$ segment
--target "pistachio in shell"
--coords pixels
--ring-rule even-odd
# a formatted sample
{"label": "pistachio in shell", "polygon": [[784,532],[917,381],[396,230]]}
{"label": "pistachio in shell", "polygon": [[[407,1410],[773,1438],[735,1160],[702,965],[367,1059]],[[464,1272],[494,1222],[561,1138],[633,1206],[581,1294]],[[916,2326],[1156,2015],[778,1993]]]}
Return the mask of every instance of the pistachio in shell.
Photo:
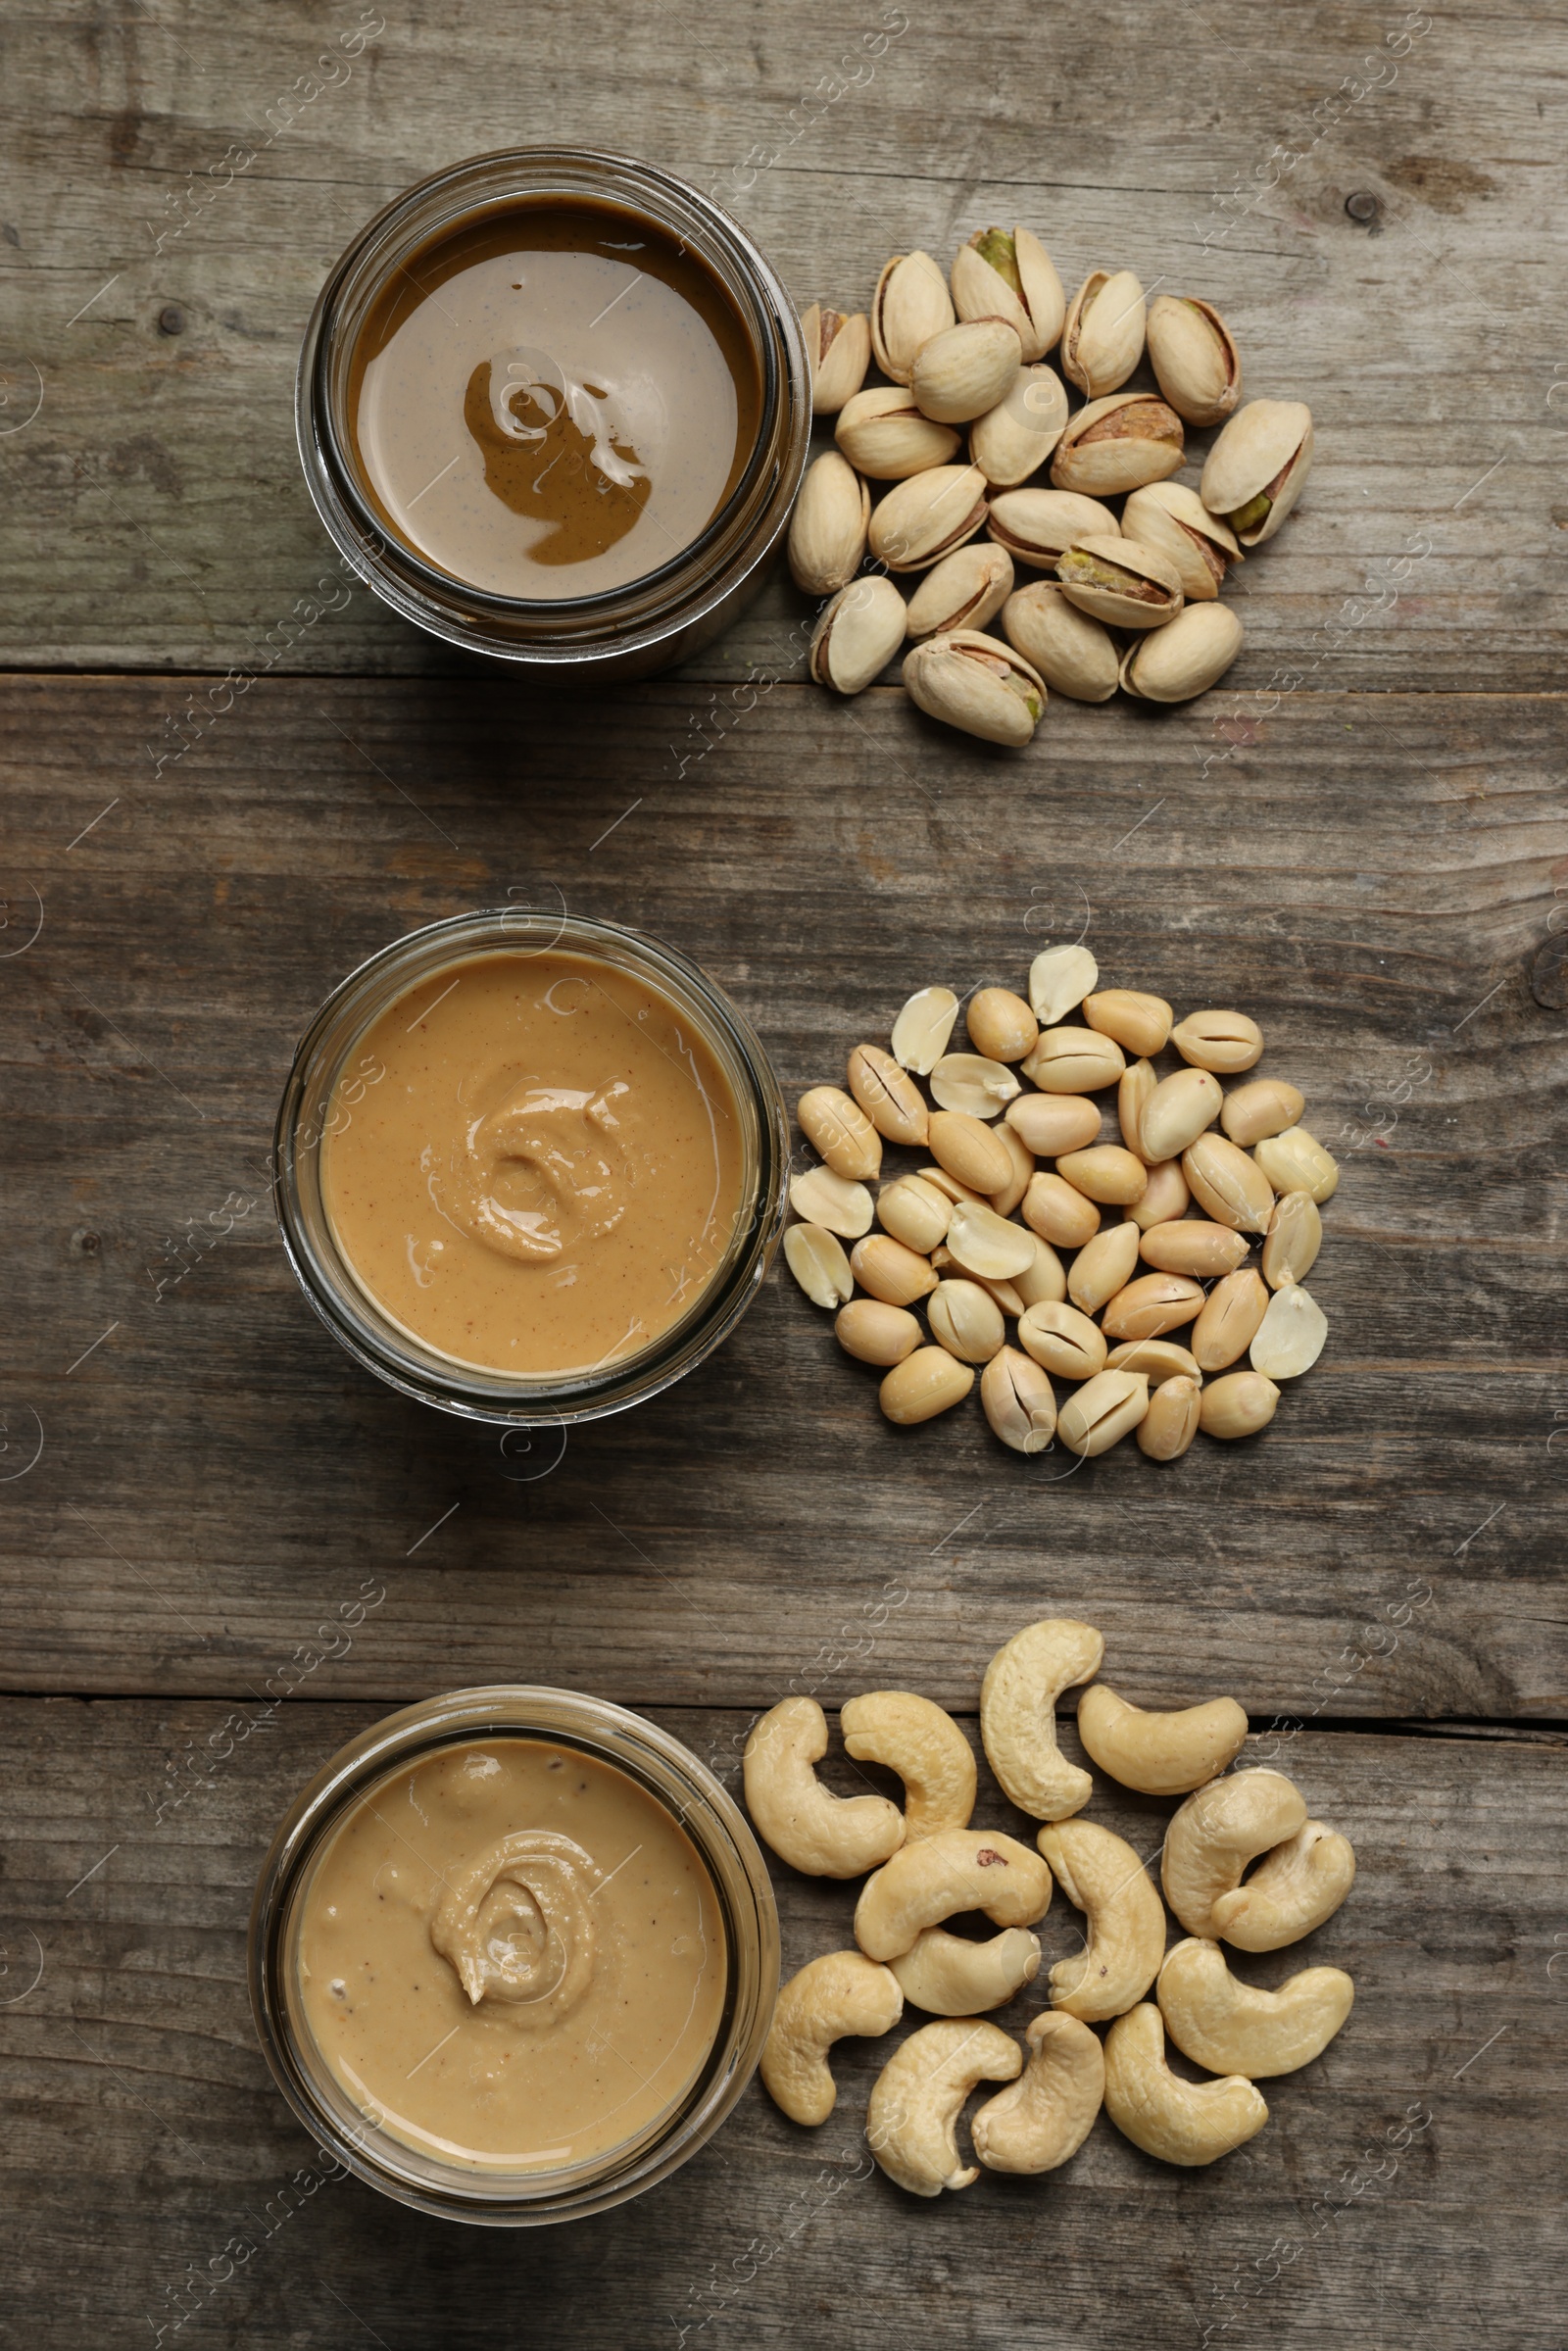
{"label": "pistachio in shell", "polygon": [[1167,480],[1138,488],[1125,502],[1121,520],[1124,535],[1168,557],[1176,564],[1187,602],[1213,601],[1218,595],[1229,563],[1245,561],[1233,532],[1221,518],[1208,513],[1197,492],[1184,484]]}
{"label": "pistachio in shell", "polygon": [[1100,497],[1136,490],[1176,472],[1184,461],[1184,437],[1181,419],[1167,403],[1145,394],[1117,393],[1090,402],[1075,415],[1056,444],[1050,479],[1056,488]]}
{"label": "pistachio in shell", "polygon": [[1164,398],[1186,422],[1201,427],[1220,423],[1235,411],[1241,395],[1242,369],[1235,343],[1222,318],[1212,306],[1200,300],[1159,295],[1149,305],[1146,333],[1149,357]]}
{"label": "pistachio in shell", "polygon": [[983,540],[957,549],[927,572],[904,612],[907,635],[914,640],[957,630],[981,630],[1003,608],[1013,587],[1014,573],[1011,558],[999,546]]}
{"label": "pistachio in shell", "polygon": [[860,388],[870,362],[869,321],[864,313],[848,314],[813,302],[803,315],[801,322],[810,368],[812,413],[818,415],[836,415]]}
{"label": "pistachio in shell", "polygon": [[924,640],[909,652],[903,668],[904,683],[919,708],[933,717],[988,741],[1018,749],[1028,744],[1047,706],[1045,682],[1020,655],[995,638],[972,631],[959,631]]}
{"label": "pistachio in shell", "polygon": [[868,489],[843,456],[831,450],[817,457],[807,469],[796,503],[788,537],[788,559],[797,585],[808,594],[831,595],[854,578],[865,551],[869,505]]}
{"label": "pistachio in shell", "polygon": [[884,575],[870,574],[851,581],[835,595],[818,619],[810,644],[809,670],[815,681],[847,697],[858,694],[872,683],[904,642],[906,609],[895,585]]}
{"label": "pistachio in shell", "polygon": [[925,570],[973,536],[988,514],[985,478],[977,465],[953,465],[927,469],[893,485],[870,517],[869,542],[872,554],[892,571]]}
{"label": "pistachio in shell", "polygon": [[1237,658],[1245,639],[1242,624],[1230,608],[1216,601],[1188,605],[1167,624],[1133,640],[1122,659],[1119,680],[1123,690],[1137,698],[1164,704],[1191,700],[1210,688]]}
{"label": "pistachio in shell", "polygon": [[1067,394],[1054,370],[1042,363],[1023,367],[1004,400],[970,424],[970,455],[994,487],[1006,488],[1021,484],[1050,458],[1068,420]]}
{"label": "pistachio in shell", "polygon": [[954,303],[960,320],[996,315],[1006,318],[1018,332],[1026,365],[1040,359],[1058,341],[1064,318],[1065,298],[1059,275],[1038,237],[1020,224],[1009,232],[995,225],[975,232],[956,255],[951,276]]}
{"label": "pistachio in shell", "polygon": [[917,250],[911,254],[894,257],[884,267],[872,302],[869,323],[872,352],[882,372],[898,383],[908,384],[914,357],[926,340],[956,323],[948,283],[930,254]]}
{"label": "pistachio in shell", "polygon": [[1045,680],[1049,689],[1080,702],[1097,703],[1110,699],[1119,681],[1117,645],[1102,624],[1075,605],[1058,582],[1033,581],[1007,598],[1002,610],[1002,625],[1008,639]]}
{"label": "pistachio in shell", "polygon": [[845,458],[861,474],[877,480],[899,480],[951,461],[960,448],[960,435],[950,427],[933,421],[920,413],[908,388],[895,385],[858,391],[840,412],[834,437]]}
{"label": "pistachio in shell", "polygon": [[1136,368],[1145,345],[1146,305],[1143,287],[1135,272],[1095,270],[1084,280],[1068,309],[1062,332],[1060,360],[1063,373],[1091,399],[1098,399],[1120,387]]}
{"label": "pistachio in shell", "polygon": [[935,421],[948,424],[970,422],[1004,400],[1019,374],[1022,349],[1014,328],[1004,318],[986,318],[960,322],[931,337],[918,351],[911,367],[910,390],[920,411]]}
{"label": "pistachio in shell", "polygon": [[988,517],[988,536],[1005,548],[1014,561],[1041,569],[1054,570],[1060,554],[1077,539],[1091,536],[1113,537],[1120,535],[1120,526],[1111,512],[1098,501],[1078,493],[1040,488],[1024,488],[1005,491],[992,502]]}
{"label": "pistachio in shell", "polygon": [[1074,541],[1056,562],[1056,574],[1071,601],[1093,616],[1114,627],[1146,629],[1166,625],[1182,609],[1184,600],[1176,567],[1166,558],[1130,540],[1090,535]]}
{"label": "pistachio in shell", "polygon": [[1312,419],[1307,404],[1294,401],[1253,400],[1241,408],[1228,420],[1208,453],[1199,488],[1203,505],[1226,521],[1244,548],[1256,547],[1273,536],[1296,503],[1310,467],[1313,451]]}

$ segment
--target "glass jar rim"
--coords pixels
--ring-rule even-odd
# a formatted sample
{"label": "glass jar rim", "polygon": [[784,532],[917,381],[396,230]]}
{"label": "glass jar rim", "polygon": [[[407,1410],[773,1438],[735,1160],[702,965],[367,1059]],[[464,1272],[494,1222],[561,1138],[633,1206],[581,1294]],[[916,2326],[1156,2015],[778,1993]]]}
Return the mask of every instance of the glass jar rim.
{"label": "glass jar rim", "polygon": [[[419,927],[367,957],[330,993],[300,1040],[279,1105],[271,1162],[274,1208],[286,1257],[311,1306],[354,1359],[404,1395],[468,1421],[505,1429],[560,1430],[644,1402],[692,1370],[731,1333],[766,1276],[783,1226],[788,1147],[782,1093],[760,1041],[743,1014],[690,955],[630,927],[568,913],[508,907],[481,909]],[[743,1187],[726,1250],[685,1315],[636,1353],[605,1365],[528,1381],[444,1357],[374,1305],[363,1283],[343,1264],[319,1197],[320,1102],[328,1100],[355,1045],[377,1015],[421,979],[460,962],[494,953],[544,954],[555,947],[594,955],[632,972],[698,1023],[735,1098],[743,1151]]]}
{"label": "glass jar rim", "polygon": [[[739,1806],[691,1749],[646,1717],[591,1694],[544,1686],[495,1684],[459,1690],[405,1707],[373,1724],[332,1755],[289,1804],[259,1874],[248,1930],[248,1979],[254,2022],[272,2079],[296,2116],[342,2168],[400,2202],[444,2218],[494,2226],[531,2226],[582,2217],[638,2195],[669,2175],[713,2136],[756,2072],[770,2022],[779,1975],[779,1927],[767,1865]],[[353,1805],[389,1771],[473,1738],[533,1737],[575,1746],[620,1770],[668,1810],[692,1840],[710,1880],[724,1927],[727,1972],[723,2020],[695,2082],[652,2130],[598,2157],[553,2174],[469,2173],[417,2154],[362,2113],[363,2129],[336,2111],[307,2059],[308,2027],[296,2026],[289,1985],[298,1902],[315,1862]]]}
{"label": "glass jar rim", "polygon": [[[721,206],[665,169],[607,150],[542,146],[499,150],[454,163],[404,191],[362,229],[328,273],[306,330],[296,383],[296,435],[307,485],[319,517],[344,559],[404,618],[466,650],[569,675],[573,668],[640,675],[703,642],[753,592],[783,531],[807,459],[810,420],[809,364],[792,298],[763,253]],[[757,434],[741,479],[696,539],[649,574],[589,596],[545,600],[512,598],[479,588],[430,563],[377,516],[363,493],[333,391],[366,305],[384,280],[400,236],[411,250],[458,220],[520,199],[620,201],[686,242],[718,278],[752,345],[759,366],[760,410]]]}

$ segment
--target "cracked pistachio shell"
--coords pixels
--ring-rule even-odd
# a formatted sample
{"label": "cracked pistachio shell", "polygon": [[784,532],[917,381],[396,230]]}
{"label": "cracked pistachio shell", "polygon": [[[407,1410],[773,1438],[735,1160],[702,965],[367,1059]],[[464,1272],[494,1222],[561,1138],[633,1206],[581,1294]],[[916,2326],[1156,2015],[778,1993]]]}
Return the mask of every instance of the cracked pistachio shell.
{"label": "cracked pistachio shell", "polygon": [[998,405],[972,422],[970,433],[970,455],[994,487],[1006,488],[1022,483],[1051,457],[1066,425],[1068,414],[1067,393],[1051,367],[1038,364],[1022,367],[1009,392]]}
{"label": "cracked pistachio shell", "polygon": [[1140,486],[1127,498],[1122,514],[1123,535],[1163,555],[1175,563],[1188,602],[1211,601],[1218,596],[1229,563],[1245,561],[1233,532],[1223,520],[1209,513],[1195,490],[1171,480]]}
{"label": "cracked pistachio shell", "polygon": [[995,638],[972,631],[959,631],[922,641],[906,659],[902,677],[913,701],[930,716],[991,742],[1019,749],[1030,742],[1047,704],[1045,681],[1020,655]]}
{"label": "cracked pistachio shell", "polygon": [[1149,1408],[1149,1387],[1146,1375],[1106,1368],[1092,1377],[1062,1405],[1057,1428],[1063,1444],[1075,1453],[1087,1457],[1102,1454],[1140,1425]]}
{"label": "cracked pistachio shell", "polygon": [[1307,1191],[1291,1191],[1280,1196],[1271,1214],[1261,1253],[1261,1269],[1265,1279],[1275,1291],[1303,1280],[1314,1264],[1321,1246],[1322,1227],[1317,1205]]}
{"label": "cracked pistachio shell", "polygon": [[1229,608],[1216,602],[1187,606],[1166,625],[1140,636],[1128,647],[1121,663],[1119,681],[1123,690],[1136,698],[1166,704],[1180,703],[1200,695],[1212,686],[1238,657],[1245,639],[1241,622]]}
{"label": "cracked pistachio shell", "polygon": [[941,424],[966,423],[980,417],[1005,398],[1021,371],[1021,350],[1018,335],[1004,318],[985,318],[958,323],[932,337],[919,351],[912,365],[909,389],[921,413]]}
{"label": "cracked pistachio shell", "polygon": [[981,1377],[981,1402],[988,1423],[999,1440],[1020,1454],[1033,1455],[1045,1450],[1051,1444],[1056,1425],[1056,1405],[1049,1377],[1045,1369],[1019,1350],[1005,1346],[989,1361]]}
{"label": "cracked pistachio shell", "polygon": [[883,267],[870,311],[870,344],[879,368],[896,383],[908,384],[915,356],[926,341],[955,323],[955,314],[946,279],[935,260],[920,249],[908,255],[894,257]]}
{"label": "cracked pistachio shell", "polygon": [[812,413],[818,415],[836,415],[860,388],[870,362],[869,322],[865,313],[848,314],[813,302],[803,315],[801,322],[810,368]]}
{"label": "cracked pistachio shell", "polygon": [[958,629],[980,630],[1001,611],[1012,588],[1014,576],[1012,561],[1004,548],[989,542],[977,542],[956,550],[926,573],[904,614],[908,637],[914,640]]}
{"label": "cracked pistachio shell", "polygon": [[1203,301],[1159,295],[1150,303],[1147,320],[1147,343],[1150,360],[1165,399],[1189,424],[1206,426],[1221,423],[1235,409],[1240,399],[1242,371],[1234,341],[1219,313]]}
{"label": "cracked pistachio shell", "polygon": [[927,1140],[928,1112],[922,1096],[897,1060],[881,1048],[860,1044],[849,1055],[847,1073],[850,1092],[880,1134],[889,1141],[909,1146],[923,1145]]}
{"label": "cracked pistachio shell", "polygon": [[1098,964],[1092,953],[1077,943],[1045,949],[1032,959],[1027,990],[1031,1006],[1043,1029],[1059,1026],[1067,1013],[1077,1007],[1098,986]]}
{"label": "cracked pistachio shell", "polygon": [[1319,1360],[1329,1328],[1323,1311],[1303,1287],[1294,1283],[1276,1290],[1250,1345],[1250,1367],[1273,1381],[1299,1376]]}
{"label": "cracked pistachio shell", "polygon": [[1051,465],[1051,480],[1056,488],[1101,497],[1122,494],[1162,479],[1178,470],[1185,458],[1182,420],[1165,402],[1141,393],[1118,393],[1089,403],[1074,416],[1059,439]]}
{"label": "cracked pistachio shell", "polygon": [[813,680],[845,696],[858,694],[872,683],[904,641],[906,612],[901,594],[884,575],[869,575],[855,579],[837,593],[821,614],[810,642],[809,668]]}
{"label": "cracked pistachio shell", "polygon": [[1065,314],[1065,297],[1059,275],[1037,235],[1019,224],[1009,231],[994,226],[975,232],[956,255],[951,274],[954,303],[960,320],[997,315],[1008,320],[1018,334],[1026,363],[1041,359],[1059,338]]}
{"label": "cracked pistachio shell", "polygon": [[987,534],[1019,562],[1036,568],[1053,571],[1062,552],[1084,537],[1119,537],[1121,529],[1114,515],[1101,502],[1077,493],[1044,488],[1024,488],[1005,491],[990,503]]}
{"label": "cracked pistachio shell", "polygon": [[1243,548],[1252,548],[1273,536],[1296,503],[1310,467],[1313,450],[1312,418],[1308,407],[1301,402],[1254,400],[1234,413],[1207,454],[1199,491],[1204,507],[1227,521]]}
{"label": "cracked pistachio shell", "polygon": [[907,388],[886,385],[859,392],[845,405],[835,427],[835,439],[842,454],[858,472],[873,479],[897,481],[952,461],[960,447],[960,434],[922,416]]}
{"label": "cracked pistachio shell", "polygon": [[788,538],[789,564],[797,585],[808,594],[830,596],[853,580],[865,552],[870,493],[844,457],[833,450],[817,457],[807,470],[796,502]]}
{"label": "cracked pistachio shell", "polygon": [[1140,630],[1157,628],[1172,620],[1184,606],[1179,574],[1168,559],[1120,536],[1087,535],[1074,539],[1055,562],[1056,574],[1071,601],[1094,617],[1115,627]]}
{"label": "cracked pistachio shell", "polygon": [[958,1010],[958,998],[946,987],[934,986],[919,990],[906,1002],[894,1024],[891,1041],[894,1059],[903,1069],[927,1077],[947,1049]]}
{"label": "cracked pistachio shell", "polygon": [[1146,306],[1143,285],[1131,270],[1109,273],[1099,269],[1088,276],[1068,307],[1062,331],[1060,359],[1064,374],[1092,400],[1117,389],[1133,373],[1145,349]]}
{"label": "cracked pistachio shell", "polygon": [[925,469],[894,485],[880,501],[869,520],[869,543],[872,554],[893,571],[925,570],[974,536],[986,519],[988,512],[985,477],[977,465],[946,465]]}
{"label": "cracked pistachio shell", "polygon": [[783,1247],[787,1263],[799,1286],[813,1302],[829,1310],[842,1305],[852,1298],[854,1286],[849,1260],[838,1238],[819,1225],[804,1222],[790,1226],[785,1234]]}
{"label": "cracked pistachio shell", "polygon": [[1101,623],[1074,605],[1058,582],[1035,581],[1008,597],[1002,610],[1002,625],[1008,639],[1041,674],[1050,690],[1086,703],[1104,702],[1115,692],[1118,681],[1118,655],[1114,641]]}

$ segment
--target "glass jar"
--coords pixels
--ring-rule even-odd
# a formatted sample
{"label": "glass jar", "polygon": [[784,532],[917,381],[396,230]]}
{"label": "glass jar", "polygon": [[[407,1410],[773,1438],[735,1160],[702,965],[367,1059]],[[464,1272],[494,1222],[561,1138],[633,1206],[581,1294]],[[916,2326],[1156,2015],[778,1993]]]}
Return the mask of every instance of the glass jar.
{"label": "glass jar", "polygon": [[[719,207],[672,174],[633,159],[586,150],[526,148],[470,158],[414,186],[372,220],[334,267],[318,300],[303,343],[296,387],[296,430],[307,484],[320,519],[347,561],[387,606],[446,643],[569,680],[642,677],[683,661],[725,627],[762,584],[768,561],[785,529],[806,461],[810,425],[810,371],[799,321],[787,291],[762,253]],[[356,337],[392,273],[443,232],[525,197],[607,201],[649,220],[693,250],[726,291],[753,350],[760,390],[760,418],[750,460],[726,502],[699,536],[660,568],[622,587],[549,603],[509,597],[464,584],[389,535],[368,499],[352,455],[347,394]]]}
{"label": "glass jar", "polygon": [[[260,1873],[249,1927],[248,1974],[254,2020],[272,2077],[299,2120],[327,2152],[365,2182],[408,2205],[439,2217],[490,2226],[530,2226],[581,2217],[629,2199],[664,2179],[709,2141],[735,2105],[760,2059],[778,1986],[780,1946],[775,1906],[766,1863],[740,1810],[711,1773],[674,1738],[635,1713],[581,1692],[501,1685],[450,1692],[397,1712],[371,1727],[334,1755],[289,1807]],[[667,1810],[685,1831],[709,1874],[723,1927],[726,1980],[721,2021],[706,2061],[683,2096],[640,2137],[575,2165],[527,2174],[462,2169],[420,2151],[380,2126],[373,2104],[356,2105],[320,2053],[307,2025],[298,1980],[299,1930],[312,1876],[336,1828],[378,1782],[448,1747],[500,1736],[537,1737],[613,1765]]]}
{"label": "glass jar", "polygon": [[[610,1414],[656,1396],[702,1362],[733,1330],[766,1275],[783,1227],[788,1146],[783,1098],[759,1039],[744,1016],[686,955],[627,928],[563,912],[498,908],[453,917],[412,933],[370,957],[334,989],[300,1042],[279,1109],[273,1151],[273,1200],[285,1252],[308,1300],[354,1359],[404,1395],[479,1425],[554,1431]],[[457,1362],[389,1315],[355,1275],[334,1234],[322,1198],[321,1151],[340,1076],[351,1071],[359,1042],[384,1011],[418,982],[497,952],[540,955],[555,949],[590,955],[657,991],[694,1027],[718,1063],[733,1100],[741,1155],[740,1200],[720,1254],[686,1314],[640,1350],[599,1366],[529,1378]]]}

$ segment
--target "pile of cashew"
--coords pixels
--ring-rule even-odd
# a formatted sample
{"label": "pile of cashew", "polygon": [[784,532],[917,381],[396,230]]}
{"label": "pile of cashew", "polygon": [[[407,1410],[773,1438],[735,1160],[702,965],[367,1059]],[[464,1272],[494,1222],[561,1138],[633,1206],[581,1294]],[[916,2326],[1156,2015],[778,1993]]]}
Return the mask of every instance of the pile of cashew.
{"label": "pile of cashew", "polygon": [[[904,1784],[903,1809],[870,1784],[851,1797],[830,1793],[814,1771],[828,1750],[828,1721],[814,1699],[788,1697],[758,1721],[745,1747],[745,1793],[757,1829],[783,1860],[808,1875],[865,1879],[853,1914],[856,1944],[809,1961],[781,1989],[760,2069],[767,2090],[792,2121],[819,2126],[838,2096],[827,2054],[841,2038],[889,2033],[909,2006],[939,2020],[916,2028],[885,2065],[870,2094],[866,2135],[877,2164],[900,2187],[926,2198],[972,2184],[980,2169],[1041,2175],[1071,2160],[1102,2106],[1119,2131],[1148,2154],[1184,2167],[1215,2162],[1263,2129],[1269,2110],[1254,2084],[1312,2063],[1348,2019],[1354,1986],[1342,1969],[1310,1966],[1268,1992],[1234,1976],[1224,1948],[1264,1953],[1295,1941],[1326,1921],[1348,1896],[1356,1866],[1349,1840],[1308,1816],[1304,1797],[1282,1772],[1233,1766],[1249,1737],[1246,1712],[1229,1696],[1167,1712],[1148,1711],[1094,1681],[1104,1651],[1100,1632],[1071,1618],[1045,1618],[1016,1634],[991,1660],[980,1697],[981,1740],[1003,1793],[1038,1823],[1037,1851],[1004,1831],[970,1828],[978,1785],[974,1752],[958,1722],[932,1701],[906,1690],[866,1692],[842,1707],[843,1747],[853,1763],[879,1765]],[[1187,1935],[1166,1950],[1167,1917],[1145,1854],[1082,1813],[1095,1780],[1058,1747],[1055,1709],[1064,1692],[1087,1683],[1077,1708],[1080,1746],[1106,1777],[1146,1794],[1180,1798],[1159,1850],[1164,1899]],[[1016,2036],[988,2019],[1037,1979],[1054,1885],[1084,1917],[1080,1942],[1049,1967],[1049,1999]],[[956,2131],[967,2098],[986,2080],[1007,2084],[981,2105],[970,2124],[974,2163],[964,2163]],[[1167,2065],[1165,2038],[1214,2078],[1192,2082]],[[947,1924],[979,1914],[999,1931],[981,1940]]]}

